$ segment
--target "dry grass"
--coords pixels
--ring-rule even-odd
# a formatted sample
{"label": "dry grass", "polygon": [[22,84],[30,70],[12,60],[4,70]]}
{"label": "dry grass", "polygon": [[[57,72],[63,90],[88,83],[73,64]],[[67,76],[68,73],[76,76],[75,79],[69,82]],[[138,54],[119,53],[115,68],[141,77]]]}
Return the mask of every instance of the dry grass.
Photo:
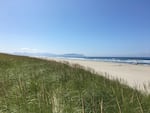
{"label": "dry grass", "polygon": [[15,56],[0,54],[0,113],[150,113],[150,95],[145,95],[134,89],[132,89],[126,85],[120,84],[120,82],[113,80],[113,81],[106,78],[93,73],[89,71],[85,71],[82,66],[81,68],[79,65],[69,66],[69,64],[59,63],[52,61],[41,60],[33,58]]}

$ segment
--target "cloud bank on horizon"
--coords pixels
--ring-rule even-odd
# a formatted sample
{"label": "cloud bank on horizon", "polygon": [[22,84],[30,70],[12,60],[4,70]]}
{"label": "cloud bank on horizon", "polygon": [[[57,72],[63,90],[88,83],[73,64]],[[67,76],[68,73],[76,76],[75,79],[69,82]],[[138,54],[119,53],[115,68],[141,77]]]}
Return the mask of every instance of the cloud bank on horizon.
{"label": "cloud bank on horizon", "polygon": [[149,8],[150,1],[146,0],[127,0],[123,1],[117,0],[112,1],[108,0],[57,0],[21,0],[15,0],[11,1],[7,0],[1,0],[0,3],[0,52],[33,52],[31,53],[40,52],[44,52],[60,54],[69,53],[76,53],[95,56],[150,56],[150,20],[150,6]]}

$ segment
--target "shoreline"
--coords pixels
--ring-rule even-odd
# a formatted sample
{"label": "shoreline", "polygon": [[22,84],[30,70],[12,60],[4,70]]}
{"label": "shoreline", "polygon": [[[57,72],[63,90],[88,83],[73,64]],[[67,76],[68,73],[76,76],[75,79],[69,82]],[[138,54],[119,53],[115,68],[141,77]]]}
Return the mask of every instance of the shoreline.
{"label": "shoreline", "polygon": [[117,79],[121,80],[121,83],[124,83],[128,85],[133,88],[137,88],[135,89],[150,93],[150,66],[148,65],[139,65],[141,64],[135,65],[136,64],[119,63],[109,62],[97,61],[73,59],[57,58],[41,58],[43,59],[50,60],[54,60],[58,62],[63,62],[65,61],[70,63],[71,64],[78,64],[84,67],[88,70],[88,68],[92,69],[97,73],[100,75],[107,77],[109,77],[109,79]]}

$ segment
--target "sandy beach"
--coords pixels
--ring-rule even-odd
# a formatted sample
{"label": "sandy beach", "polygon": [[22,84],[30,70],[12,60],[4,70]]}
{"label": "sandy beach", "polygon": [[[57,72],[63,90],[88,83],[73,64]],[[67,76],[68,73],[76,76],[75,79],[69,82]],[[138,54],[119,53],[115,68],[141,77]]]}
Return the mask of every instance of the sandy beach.
{"label": "sandy beach", "polygon": [[150,92],[150,66],[146,65],[139,65],[129,64],[119,63],[105,62],[101,62],[85,60],[68,59],[53,58],[50,58],[50,60],[54,60],[60,62],[66,61],[72,64],[78,64],[82,66],[83,66],[88,69],[89,68],[93,69],[93,70],[99,74],[103,75],[104,76],[109,75],[111,79],[122,79],[122,82],[125,82],[130,86],[139,90],[144,90],[145,92],[145,86],[147,87],[147,91]]}

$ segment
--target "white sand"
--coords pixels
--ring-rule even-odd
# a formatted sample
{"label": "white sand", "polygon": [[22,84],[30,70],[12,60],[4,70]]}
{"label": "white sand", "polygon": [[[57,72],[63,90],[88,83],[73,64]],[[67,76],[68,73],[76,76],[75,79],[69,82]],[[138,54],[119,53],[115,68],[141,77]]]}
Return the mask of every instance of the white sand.
{"label": "white sand", "polygon": [[78,60],[62,59],[56,59],[56,58],[52,60],[61,61],[68,61],[69,63],[78,64],[82,66],[91,68],[95,70],[96,72],[105,76],[106,74],[106,73],[113,77],[114,78],[122,79],[127,82],[128,85],[134,88],[136,88],[140,90],[145,90],[144,88],[144,84],[146,85],[148,93],[149,91],[150,93],[150,66],[146,65],[141,65],[127,64],[119,63],[105,62],[101,62],[85,60]]}

